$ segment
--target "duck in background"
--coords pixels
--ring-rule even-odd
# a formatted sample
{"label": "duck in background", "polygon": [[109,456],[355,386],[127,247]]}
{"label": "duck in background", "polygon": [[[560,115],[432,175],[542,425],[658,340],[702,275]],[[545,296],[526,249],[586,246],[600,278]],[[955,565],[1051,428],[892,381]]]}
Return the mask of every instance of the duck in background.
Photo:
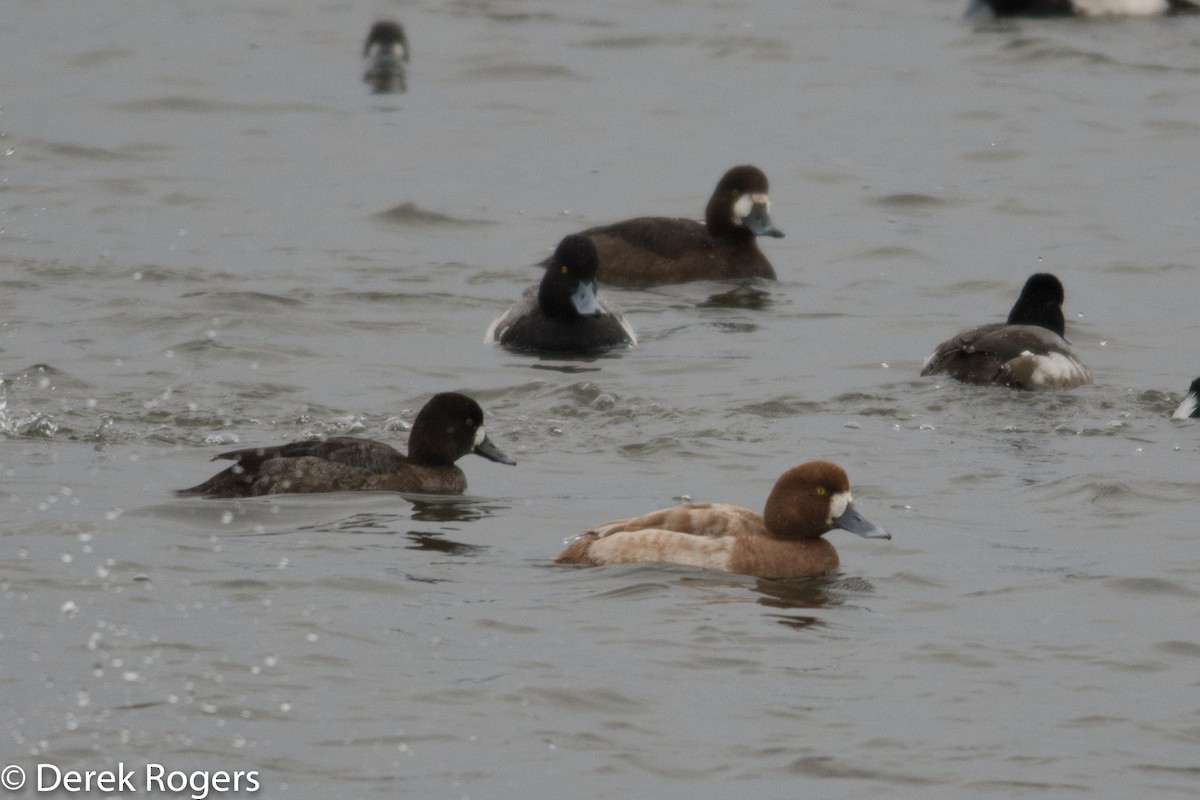
{"label": "duck in background", "polygon": [[539,284],[526,289],[520,300],[497,318],[489,327],[485,335],[485,342],[492,342],[514,350],[551,354],[592,355],[616,348],[637,345],[636,335],[619,311],[599,299],[596,284],[597,260],[596,249],[590,240],[580,235],[569,235],[560,242]]}
{"label": "duck in background", "polygon": [[[719,182],[708,203],[703,224],[691,219],[656,217],[642,217],[588,229],[578,233],[594,242],[599,258],[599,282],[626,287],[644,287],[693,281],[744,278],[776,279],[775,271],[756,243],[757,236],[783,237],[783,233],[772,224],[769,213],[768,180],[758,167],[743,165],[728,170]],[[542,266],[554,266],[554,260],[549,258]]]}
{"label": "duck in background", "polygon": [[1007,17],[1022,16],[1026,17],[1099,16],[1142,16],[1166,14],[1200,14],[1200,6],[1189,0],[972,0],[966,12],[968,17],[990,14],[997,17]]}
{"label": "duck in background", "polygon": [[1172,419],[1178,419],[1195,418],[1200,417],[1200,377],[1198,377],[1190,385],[1187,393],[1178,407],[1172,415]]}
{"label": "duck in background", "polygon": [[401,93],[406,91],[406,75],[405,64],[409,61],[410,52],[404,28],[395,20],[382,20],[375,23],[370,30],[363,49],[363,59],[370,59],[363,77],[364,82],[372,86],[374,93]]}
{"label": "duck in background", "polygon": [[862,517],[853,505],[848,478],[842,467],[827,461],[810,461],[788,470],[776,482],[768,498],[762,515],[735,505],[710,503],[683,505],[597,526],[570,540],[569,546],[554,559],[559,563],[593,565],[628,563],[670,563],[771,578],[791,578],[821,575],[839,568],[838,553],[822,535],[836,527],[869,538],[891,539],[890,534]]}
{"label": "duck in background", "polygon": [[200,495],[212,498],[235,498],[287,493],[385,491],[424,494],[461,494],[466,488],[466,476],[454,462],[470,452],[501,464],[516,464],[490,441],[483,426],[483,412],[474,399],[458,393],[442,393],[433,396],[418,413],[409,436],[407,457],[384,443],[356,437],[328,437],[276,446],[250,448],[218,454],[212,460],[227,459],[237,462],[201,484],[176,492],[181,495]]}
{"label": "duck in background", "polygon": [[947,374],[960,381],[978,384],[993,384],[1022,389],[1068,389],[1092,383],[1091,374],[1064,339],[1065,321],[1062,309],[1066,294],[1058,277],[1048,273],[1036,273],[1027,280],[1005,323],[983,325],[965,330],[939,345],[925,361],[921,375]]}

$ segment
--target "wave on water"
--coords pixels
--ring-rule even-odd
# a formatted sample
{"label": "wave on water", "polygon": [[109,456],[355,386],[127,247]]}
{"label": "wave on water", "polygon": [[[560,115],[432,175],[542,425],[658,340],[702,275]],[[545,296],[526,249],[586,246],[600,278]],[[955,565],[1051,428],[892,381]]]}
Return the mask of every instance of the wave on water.
{"label": "wave on water", "polygon": [[388,223],[412,226],[476,226],[493,224],[491,220],[469,219],[461,218],[423,209],[411,202],[404,202],[388,210],[375,214],[374,218]]}

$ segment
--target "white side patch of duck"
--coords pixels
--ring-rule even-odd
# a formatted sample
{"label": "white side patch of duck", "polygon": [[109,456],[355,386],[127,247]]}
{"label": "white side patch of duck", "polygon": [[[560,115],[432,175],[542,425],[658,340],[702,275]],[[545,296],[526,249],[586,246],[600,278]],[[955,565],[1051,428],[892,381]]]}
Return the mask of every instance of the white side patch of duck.
{"label": "white side patch of duck", "polygon": [[1198,404],[1198,398],[1195,393],[1189,392],[1175,411],[1172,416],[1173,419],[1183,419],[1190,418],[1196,412]]}
{"label": "white side patch of duck", "polygon": [[1165,13],[1169,7],[1167,0],[1073,0],[1073,4],[1077,14],[1085,16],[1134,15],[1148,15]]}
{"label": "white side patch of duck", "polygon": [[1085,366],[1072,356],[1068,354],[1054,352],[1036,356],[1026,351],[1021,355],[1032,357],[1036,363],[1036,367],[1032,377],[1032,384],[1043,386],[1077,385],[1091,382],[1090,373]]}

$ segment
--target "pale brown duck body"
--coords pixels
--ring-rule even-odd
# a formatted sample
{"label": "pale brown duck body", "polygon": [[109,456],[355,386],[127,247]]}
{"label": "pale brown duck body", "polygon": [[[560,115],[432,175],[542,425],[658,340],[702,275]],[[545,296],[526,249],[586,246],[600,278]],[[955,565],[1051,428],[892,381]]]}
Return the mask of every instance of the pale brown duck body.
{"label": "pale brown duck body", "polygon": [[671,563],[772,578],[801,577],[823,574],[838,569],[839,559],[835,548],[821,535],[838,527],[868,538],[890,538],[885,531],[862,518],[852,504],[848,479],[841,467],[826,461],[811,461],[787,471],[777,480],[761,515],[742,507],[726,504],[693,504],[665,509],[629,519],[605,523],[582,534],[556,557],[556,562],[593,565],[648,562]]}
{"label": "pale brown duck body", "polygon": [[353,437],[333,437],[269,447],[250,448],[218,454],[214,459],[231,459],[237,463],[202,483],[178,493],[218,498],[248,497],[272,494],[359,491],[387,491],[429,494],[461,494],[466,488],[466,477],[455,461],[472,452],[499,463],[515,464],[488,440],[483,425],[483,414],[475,400],[455,392],[435,395],[418,414],[411,431],[407,456],[381,442]]}
{"label": "pale brown duck body", "polygon": [[[731,169],[722,177],[708,203],[703,224],[691,219],[659,217],[641,217],[585,230],[579,233],[594,242],[599,260],[598,280],[602,283],[627,287],[644,287],[693,281],[744,278],[776,279],[775,270],[757,245],[756,236],[783,237],[783,233],[772,225],[769,215],[768,183],[765,174],[755,166],[743,165]],[[549,267],[549,259],[541,264]]]}

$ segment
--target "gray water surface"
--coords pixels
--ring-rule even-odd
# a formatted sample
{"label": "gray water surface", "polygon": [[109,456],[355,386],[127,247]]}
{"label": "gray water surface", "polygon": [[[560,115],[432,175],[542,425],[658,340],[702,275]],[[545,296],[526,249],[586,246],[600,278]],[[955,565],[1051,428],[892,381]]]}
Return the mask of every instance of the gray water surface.
{"label": "gray water surface", "polygon": [[[1200,365],[1200,161],[1200,19],[969,23],[958,0],[893,3],[544,2],[80,4],[11,0],[0,23],[0,548],[0,762],[88,770],[157,763],[178,771],[257,770],[261,797],[575,798],[816,797],[1194,797],[1200,772],[1200,569],[1196,520],[1200,427],[1168,416]],[[639,348],[593,360],[538,359],[484,346],[483,330],[539,274],[533,267],[567,232],[639,214],[698,217],[721,172],[751,162],[770,176],[773,220],[788,236],[762,243],[781,280],[607,292],[639,333]],[[781,471],[815,457],[845,466],[862,513],[894,533],[890,543],[830,533],[844,568],[827,578],[779,582],[653,565],[574,570],[550,563],[565,537],[592,524],[693,498],[760,506]],[[492,437],[519,465],[464,458],[470,489],[464,498],[328,495],[232,502],[174,498],[171,491],[207,478],[219,450],[342,432],[403,444],[414,413],[432,393],[455,389],[479,399]],[[1096,382],[1070,394],[1021,394],[916,377],[925,354],[961,327],[1003,319],[1027,275],[1047,269],[1066,283],[1068,334]],[[377,14],[400,17],[413,44],[407,94],[374,96],[361,80],[361,40]]]}

